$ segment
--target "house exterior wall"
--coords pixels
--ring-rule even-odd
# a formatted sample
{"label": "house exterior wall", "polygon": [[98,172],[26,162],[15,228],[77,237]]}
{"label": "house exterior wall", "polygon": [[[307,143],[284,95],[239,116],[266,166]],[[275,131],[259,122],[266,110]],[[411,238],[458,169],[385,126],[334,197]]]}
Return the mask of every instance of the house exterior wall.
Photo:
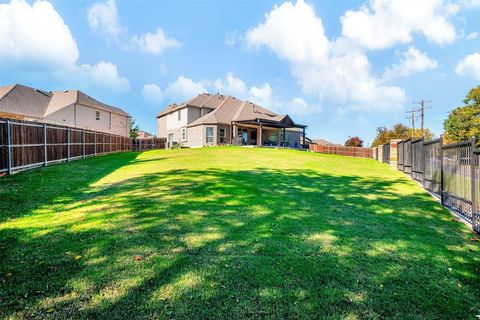
{"label": "house exterior wall", "polygon": [[[188,108],[184,108],[179,110],[178,110],[166,115],[166,128],[168,131],[182,127],[185,127],[188,123]],[[180,120],[178,118],[178,114],[181,113]]]}
{"label": "house exterior wall", "polygon": [[44,119],[48,120],[52,120],[56,123],[63,124],[69,126],[75,126],[75,109],[73,104],[63,108],[62,108],[45,116]]}
{"label": "house exterior wall", "polygon": [[184,146],[192,147],[196,147],[203,146],[203,125],[198,125],[200,126],[196,126],[187,128],[187,141]]}
{"label": "house exterior wall", "polygon": [[130,128],[130,122],[128,118],[128,117],[121,115],[113,113],[110,113],[111,117],[111,132],[115,134],[126,136],[130,135],[129,134]]}
{"label": "house exterior wall", "polygon": [[[104,130],[111,131],[111,120],[110,113],[105,111],[82,105],[78,104],[75,107],[76,114],[75,121],[77,126],[86,128],[90,128],[100,130]],[[100,120],[96,120],[96,111],[100,111]],[[122,135],[126,134],[122,131]]]}
{"label": "house exterior wall", "polygon": [[188,124],[189,124],[197,119],[201,117],[200,109],[191,107],[188,107]]}
{"label": "house exterior wall", "polygon": [[[230,125],[219,124],[217,127],[217,137],[215,141],[217,141],[217,144],[220,145],[231,144],[231,140]],[[221,142],[220,139],[220,129],[223,129],[221,128],[225,129],[225,142]],[[215,130],[214,131],[215,133]]]}
{"label": "house exterior wall", "polygon": [[166,117],[167,116],[164,116],[157,118],[157,137],[164,138],[168,137],[167,136]]}

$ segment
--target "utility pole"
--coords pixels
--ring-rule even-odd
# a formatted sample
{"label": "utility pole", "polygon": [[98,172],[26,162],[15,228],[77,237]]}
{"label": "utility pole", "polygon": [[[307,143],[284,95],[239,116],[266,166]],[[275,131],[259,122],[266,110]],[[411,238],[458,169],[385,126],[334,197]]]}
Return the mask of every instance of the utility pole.
{"label": "utility pole", "polygon": [[430,100],[426,101],[422,99],[422,100],[417,103],[421,106],[420,107],[417,111],[419,111],[421,115],[421,134],[423,138],[424,136],[424,127],[425,109],[426,109],[425,104],[428,103],[433,102]]}
{"label": "utility pole", "polygon": [[406,119],[411,119],[411,128],[412,128],[411,132],[411,136],[412,140],[414,139],[415,127],[415,112],[419,111],[418,110],[412,109],[413,110],[406,111],[406,113],[410,113],[410,117],[407,116]]}

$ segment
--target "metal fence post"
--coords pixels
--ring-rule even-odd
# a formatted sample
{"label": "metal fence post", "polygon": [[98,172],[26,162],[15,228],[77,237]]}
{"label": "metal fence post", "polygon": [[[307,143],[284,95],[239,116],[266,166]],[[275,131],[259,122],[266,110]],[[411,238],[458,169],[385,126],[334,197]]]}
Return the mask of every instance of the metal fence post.
{"label": "metal fence post", "polygon": [[44,166],[47,166],[48,161],[47,156],[47,125],[45,124],[43,125],[44,131]]}
{"label": "metal fence post", "polygon": [[94,156],[98,155],[97,154],[96,141],[96,130],[94,133]]}
{"label": "metal fence post", "polygon": [[443,135],[441,135],[440,138],[440,189],[441,201],[441,205],[444,205],[444,166],[443,161],[444,163],[443,154]]}
{"label": "metal fence post", "polygon": [[71,131],[69,126],[67,129],[67,159],[68,163],[70,161],[71,153]]}
{"label": "metal fence post", "polygon": [[7,160],[8,168],[8,174],[10,175],[12,172],[12,166],[11,147],[11,127],[10,120],[7,119],[6,121],[7,125],[7,152],[8,162]]}
{"label": "metal fence post", "polygon": [[475,155],[476,139],[474,136],[471,140],[470,165],[471,163],[471,190],[472,194],[471,198],[472,202],[472,226],[474,230],[475,230],[477,223],[476,214],[478,207],[477,209],[476,196],[476,176],[475,159]]}
{"label": "metal fence post", "polygon": [[82,132],[83,140],[82,138],[83,142],[83,158],[84,160],[86,156],[85,153],[85,131],[83,128]]}

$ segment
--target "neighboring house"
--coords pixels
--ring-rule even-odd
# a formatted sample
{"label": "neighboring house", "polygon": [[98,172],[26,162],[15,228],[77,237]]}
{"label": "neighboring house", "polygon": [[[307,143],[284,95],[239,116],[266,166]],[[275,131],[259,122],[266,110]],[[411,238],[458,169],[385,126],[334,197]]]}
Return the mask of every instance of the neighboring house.
{"label": "neighboring house", "polygon": [[312,139],[312,144],[323,145],[339,146],[343,146],[342,145],[333,143],[327,140],[323,139]]}
{"label": "neighboring house", "polygon": [[100,102],[78,90],[53,91],[49,92],[33,88],[18,84],[0,87],[0,117],[12,119],[23,120],[38,121],[104,132],[125,136],[129,136],[130,128],[130,115],[121,109]]}
{"label": "neighboring house", "polygon": [[145,131],[139,130],[136,139],[151,139],[155,138],[155,136]]}
{"label": "neighboring house", "polygon": [[210,94],[204,93],[181,104],[171,104],[157,116],[157,136],[167,138],[168,146],[178,143],[188,147],[234,144],[238,145],[283,146],[297,148],[301,148],[301,136],[304,142],[306,126],[297,124],[287,115],[279,115],[248,101],[240,100],[234,97],[217,94]]}

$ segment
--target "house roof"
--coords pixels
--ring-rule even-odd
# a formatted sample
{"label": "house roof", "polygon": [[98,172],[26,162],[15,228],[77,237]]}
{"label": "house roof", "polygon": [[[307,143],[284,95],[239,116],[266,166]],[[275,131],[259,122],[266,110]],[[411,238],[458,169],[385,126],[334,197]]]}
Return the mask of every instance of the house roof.
{"label": "house roof", "polygon": [[190,123],[188,127],[204,124],[213,124],[217,123],[228,124],[232,122],[259,122],[285,125],[295,127],[303,127],[305,126],[295,124],[288,115],[279,115],[269,110],[249,101],[237,99],[236,97],[222,95],[218,93],[213,95],[207,93],[203,93],[179,105],[175,104],[170,105],[160,113],[157,117],[161,117],[175,111],[186,107],[207,108],[213,109],[212,111]]}
{"label": "house roof", "polygon": [[78,90],[70,90],[49,92],[33,88],[18,84],[0,87],[0,110],[7,113],[18,114],[39,118],[44,117],[63,108],[73,104],[80,104],[129,117],[129,114],[121,109],[103,103]]}
{"label": "house roof", "polygon": [[48,92],[17,84],[0,88],[0,112],[23,115],[40,118],[44,115],[52,96],[52,94]]}

